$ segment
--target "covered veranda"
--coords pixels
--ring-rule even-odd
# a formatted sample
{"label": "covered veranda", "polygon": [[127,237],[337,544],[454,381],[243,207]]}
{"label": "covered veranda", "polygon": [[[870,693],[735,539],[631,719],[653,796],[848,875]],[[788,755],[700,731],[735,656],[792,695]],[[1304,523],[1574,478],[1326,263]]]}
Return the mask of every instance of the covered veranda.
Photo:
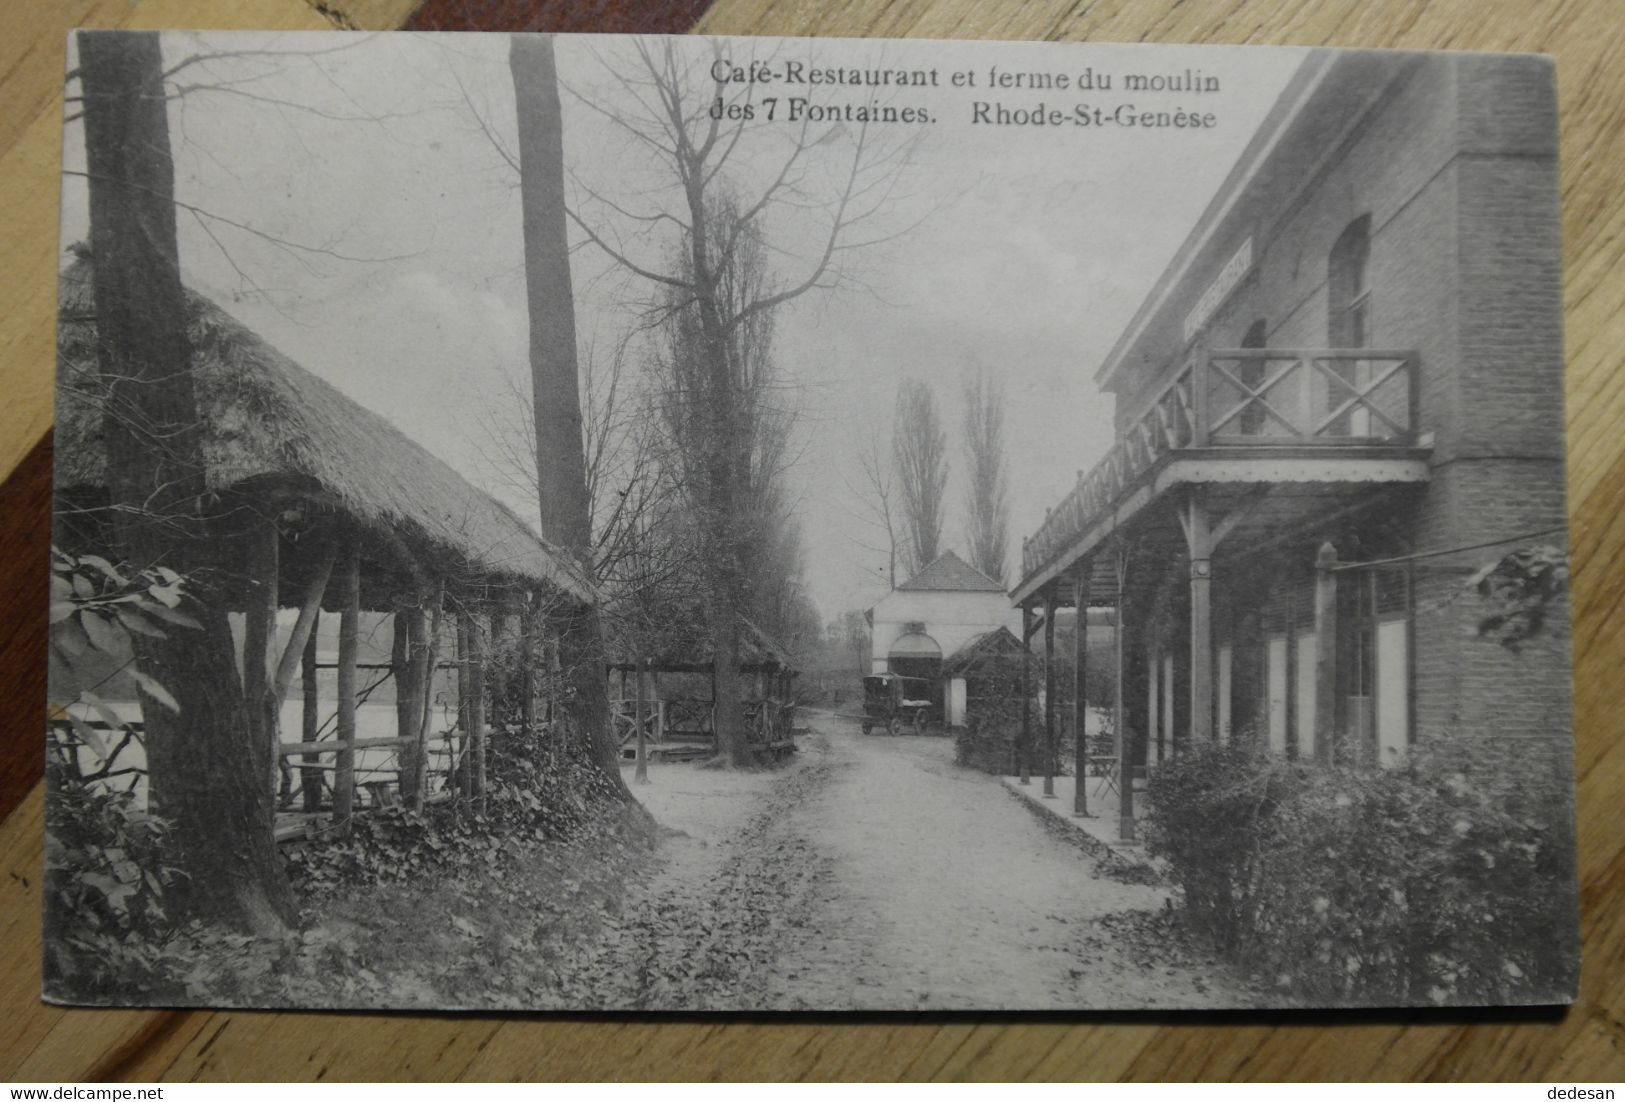
{"label": "covered veranda", "polygon": [[[1373,557],[1392,546],[1382,518],[1402,509],[1411,488],[1429,479],[1428,446],[1414,436],[1416,356],[1405,351],[1215,350],[1180,372],[1140,418],[1128,422],[1114,449],[1078,482],[1023,547],[1022,576],[1012,600],[1022,610],[1024,643],[1043,629],[1051,657],[1057,609],[1108,606],[1116,610],[1116,690],[1111,702],[1117,769],[1122,782],[1119,834],[1126,841],[1135,835],[1133,779],[1191,740],[1212,740],[1244,725],[1233,712],[1239,650],[1216,646],[1215,615],[1232,638],[1260,634],[1259,604],[1267,602],[1289,641],[1286,660],[1301,667],[1308,690],[1252,701],[1261,720],[1274,724],[1283,710],[1296,737],[1280,748],[1302,755],[1330,756],[1344,721],[1349,643],[1337,620],[1350,592],[1370,591],[1370,606],[1355,606],[1374,620],[1379,601],[1375,574],[1353,587],[1346,556]],[[1056,741],[1055,660],[1050,657],[1043,672],[1046,687],[1041,746],[1023,729],[1023,779],[1038,762],[1051,789]],[[1079,702],[1090,700],[1081,659],[1072,674]],[[1087,616],[1079,615],[1077,654],[1086,650]],[[1089,814],[1083,786],[1077,786],[1075,814]],[[1345,375],[1338,366],[1358,357],[1363,367]],[[1282,400],[1282,392],[1300,395],[1295,406]]]}

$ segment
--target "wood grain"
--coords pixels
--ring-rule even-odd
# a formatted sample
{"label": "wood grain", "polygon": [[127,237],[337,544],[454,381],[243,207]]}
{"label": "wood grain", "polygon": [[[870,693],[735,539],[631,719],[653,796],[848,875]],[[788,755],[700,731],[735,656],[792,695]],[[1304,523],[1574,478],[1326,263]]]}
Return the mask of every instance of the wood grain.
{"label": "wood grain", "polygon": [[820,34],[1462,48],[1543,51],[1558,58],[1562,128],[1572,539],[1575,567],[1576,733],[1584,950],[1581,1002],[1567,1012],[1379,1015],[1017,1016],[510,1019],[300,1014],[61,1010],[38,1003],[41,798],[37,783],[43,624],[45,453],[37,450],[50,420],[61,35],[71,26],[399,27],[417,8],[416,0],[252,0],[30,4],[9,0],[0,6],[0,184],[0,283],[7,291],[0,331],[0,472],[16,471],[0,494],[0,599],[8,634],[0,659],[0,800],[13,793],[0,833],[0,943],[9,947],[0,969],[0,1074],[9,1079],[657,1078],[1598,1079],[1625,1079],[1625,752],[1617,718],[1625,709],[1625,634],[1618,611],[1625,589],[1625,379],[1616,366],[1625,338],[1625,30],[1617,0],[1532,3],[1527,0],[1005,0],[715,0],[697,27],[712,33]]}

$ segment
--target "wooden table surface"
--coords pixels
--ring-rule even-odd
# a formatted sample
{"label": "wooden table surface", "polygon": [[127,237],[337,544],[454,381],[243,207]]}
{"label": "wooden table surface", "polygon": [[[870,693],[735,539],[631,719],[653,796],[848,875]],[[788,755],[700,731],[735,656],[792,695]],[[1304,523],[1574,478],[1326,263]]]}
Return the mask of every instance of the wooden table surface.
{"label": "wooden table surface", "polygon": [[[1625,745],[1617,735],[1625,706],[1625,564],[1625,376],[1617,370],[1625,323],[1625,7],[1615,0],[856,0],[820,4],[809,0],[535,0],[150,0],[0,0],[0,337],[0,707],[0,1017],[0,1077],[13,1080],[174,1079],[884,1078],[1625,1079]],[[426,1017],[231,1012],[62,1010],[39,1003],[39,894],[44,643],[62,37],[72,26],[117,27],[590,29],[1460,48],[1547,52],[1559,60],[1576,670],[1576,738],[1584,950],[1581,1000],[1566,1012],[1233,1015],[602,1017]]]}

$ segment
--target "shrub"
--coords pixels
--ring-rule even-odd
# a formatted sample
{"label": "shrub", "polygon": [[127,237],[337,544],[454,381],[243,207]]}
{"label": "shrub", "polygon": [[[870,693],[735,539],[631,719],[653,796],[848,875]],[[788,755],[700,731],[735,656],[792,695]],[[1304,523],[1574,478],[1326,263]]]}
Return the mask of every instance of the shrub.
{"label": "shrub", "polygon": [[1488,760],[1488,748],[1465,739],[1448,739],[1415,753],[1402,767],[1379,769],[1292,762],[1262,753],[1246,743],[1194,747],[1152,774],[1147,839],[1151,853],[1166,859],[1183,890],[1186,919],[1267,981],[1311,1001],[1457,1004],[1561,1001],[1573,993],[1576,905],[1569,791],[1561,770],[1508,769]]}
{"label": "shrub", "polygon": [[421,814],[404,807],[381,808],[355,817],[348,838],[318,840],[285,847],[286,866],[295,887],[314,898],[364,885],[414,882],[429,874],[460,866],[495,867],[507,856],[517,855],[527,842],[574,837],[608,807],[619,805],[610,781],[588,761],[579,740],[555,731],[548,743],[512,724],[491,731],[484,805],[465,799],[429,804]]}
{"label": "shrub", "polygon": [[1016,748],[1020,730],[1020,707],[1018,699],[991,697],[973,702],[967,710],[965,727],[956,733],[955,754],[959,765],[998,775],[1009,773],[1016,767]]}
{"label": "shrub", "polygon": [[126,984],[146,982],[161,971],[162,944],[172,931],[164,907],[176,874],[161,861],[168,844],[168,824],[140,808],[136,796],[82,781],[52,756],[47,762],[44,910],[48,932],[44,969],[48,987],[69,985],[81,991],[117,991]]}

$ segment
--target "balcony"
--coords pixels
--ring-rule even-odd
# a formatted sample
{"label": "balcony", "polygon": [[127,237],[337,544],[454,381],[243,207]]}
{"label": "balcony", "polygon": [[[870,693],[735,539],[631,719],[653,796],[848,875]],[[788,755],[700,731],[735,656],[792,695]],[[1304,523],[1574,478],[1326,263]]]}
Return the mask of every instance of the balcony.
{"label": "balcony", "polygon": [[1023,547],[1021,594],[1030,590],[1044,572],[1104,524],[1123,520],[1162,489],[1158,479],[1178,463],[1188,464],[1166,481],[1331,481],[1416,480],[1427,476],[1418,428],[1418,355],[1413,350],[1217,349],[1192,362],[1172,380],[1094,468],[1082,477]]}

